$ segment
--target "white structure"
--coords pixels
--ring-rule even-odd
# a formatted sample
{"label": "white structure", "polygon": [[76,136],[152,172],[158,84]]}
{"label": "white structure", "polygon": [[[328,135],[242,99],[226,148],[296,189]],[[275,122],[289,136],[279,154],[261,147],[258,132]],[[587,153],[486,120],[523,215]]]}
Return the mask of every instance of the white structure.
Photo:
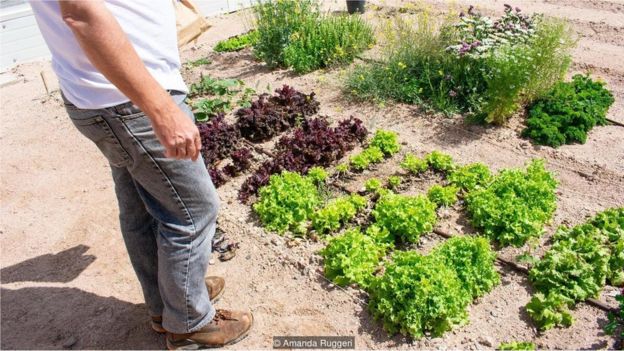
{"label": "white structure", "polygon": [[[0,72],[6,70],[16,64],[41,59],[48,58],[50,54],[44,41],[40,33],[30,7],[26,0],[0,0]],[[211,16],[234,11],[251,6],[252,0],[195,0],[195,2],[202,13],[206,16]]]}

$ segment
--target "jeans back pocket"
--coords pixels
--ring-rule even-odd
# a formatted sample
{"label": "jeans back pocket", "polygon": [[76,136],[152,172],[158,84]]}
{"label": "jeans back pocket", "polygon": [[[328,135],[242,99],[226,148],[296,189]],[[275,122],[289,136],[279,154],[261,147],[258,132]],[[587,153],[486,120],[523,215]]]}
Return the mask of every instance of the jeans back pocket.
{"label": "jeans back pocket", "polygon": [[127,167],[131,162],[131,158],[124,148],[106,120],[101,116],[93,116],[93,117],[77,119],[72,118],[71,120],[79,131],[86,137],[95,143],[96,145],[108,160],[111,165],[117,167]]}

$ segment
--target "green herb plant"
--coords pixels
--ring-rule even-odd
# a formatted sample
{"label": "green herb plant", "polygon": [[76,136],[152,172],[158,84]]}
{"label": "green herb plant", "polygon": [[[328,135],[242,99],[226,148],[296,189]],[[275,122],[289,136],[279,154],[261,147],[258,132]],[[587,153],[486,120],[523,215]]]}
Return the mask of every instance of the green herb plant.
{"label": "green herb plant", "polygon": [[565,21],[541,16],[528,16],[507,7],[502,18],[494,19],[483,16],[473,9],[454,18],[448,17],[437,20],[427,11],[420,11],[415,20],[399,18],[384,26],[386,47],[382,54],[381,62],[358,65],[349,73],[345,83],[345,92],[360,100],[384,101],[389,100],[419,105],[448,114],[465,113],[475,119],[497,124],[503,124],[524,105],[528,104],[548,92],[552,86],[562,79],[570,64],[570,51],[575,44],[570,27]]}
{"label": "green herb plant", "polygon": [[528,109],[527,128],[522,132],[523,136],[531,138],[536,144],[547,145],[554,147],[577,142],[582,144],[586,142],[588,132],[596,125],[601,126],[607,124],[606,115],[609,108],[615,101],[613,95],[604,87],[605,83],[594,81],[588,76],[582,75],[575,75],[570,82],[561,82],[555,85],[549,93],[539,99]]}
{"label": "green herb plant", "polygon": [[325,14],[320,11],[318,0],[268,0],[257,4],[254,8],[256,22],[257,40],[254,45],[254,51],[257,57],[264,61],[271,67],[291,67],[296,73],[304,73],[329,66],[351,62],[357,54],[368,48],[374,41],[373,30],[361,17]]}

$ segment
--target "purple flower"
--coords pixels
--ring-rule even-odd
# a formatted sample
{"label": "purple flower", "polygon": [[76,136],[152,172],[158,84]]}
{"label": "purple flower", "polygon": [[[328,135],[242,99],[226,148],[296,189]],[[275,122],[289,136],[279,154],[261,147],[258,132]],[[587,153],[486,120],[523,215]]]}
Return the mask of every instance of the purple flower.
{"label": "purple flower", "polygon": [[475,48],[481,45],[482,43],[481,44],[480,40],[477,40],[470,45],[471,48]]}
{"label": "purple flower", "polygon": [[449,96],[451,97],[455,97],[457,96],[457,92],[453,91],[455,90],[450,90],[449,92]]}

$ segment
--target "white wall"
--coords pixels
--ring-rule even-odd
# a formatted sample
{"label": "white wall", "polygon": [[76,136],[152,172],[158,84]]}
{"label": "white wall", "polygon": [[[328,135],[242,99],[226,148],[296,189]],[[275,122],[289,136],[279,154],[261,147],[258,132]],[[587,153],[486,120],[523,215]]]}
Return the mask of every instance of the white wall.
{"label": "white wall", "polygon": [[[6,2],[0,6],[0,71],[4,71],[14,65],[19,63],[51,57],[49,51],[40,33],[31,9],[29,5],[20,1],[15,1],[15,4]],[[195,0],[194,2],[202,13],[206,16],[211,16],[234,11],[250,6],[253,0]]]}

